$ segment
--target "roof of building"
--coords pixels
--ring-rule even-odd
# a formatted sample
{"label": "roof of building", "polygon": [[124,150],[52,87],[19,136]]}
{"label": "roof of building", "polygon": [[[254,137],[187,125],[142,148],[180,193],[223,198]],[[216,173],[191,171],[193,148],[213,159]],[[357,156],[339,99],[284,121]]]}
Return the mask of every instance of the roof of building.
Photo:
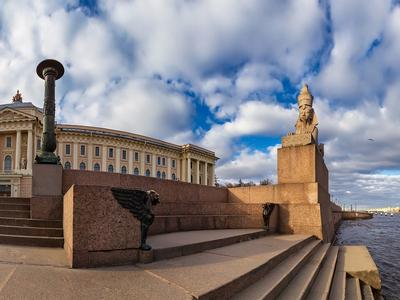
{"label": "roof of building", "polygon": [[15,102],[11,103],[5,104],[0,104],[0,110],[4,109],[5,108],[11,108],[15,109],[22,108],[34,108],[42,112],[42,109],[37,107],[30,102]]}

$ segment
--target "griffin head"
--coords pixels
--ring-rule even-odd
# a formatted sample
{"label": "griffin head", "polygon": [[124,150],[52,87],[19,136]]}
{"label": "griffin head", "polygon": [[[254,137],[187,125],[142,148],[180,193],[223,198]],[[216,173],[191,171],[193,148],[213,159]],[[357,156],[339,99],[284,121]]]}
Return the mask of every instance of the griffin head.
{"label": "griffin head", "polygon": [[147,191],[148,196],[151,201],[151,203],[152,205],[156,205],[160,203],[160,198],[158,193],[153,190],[148,190],[150,191]]}

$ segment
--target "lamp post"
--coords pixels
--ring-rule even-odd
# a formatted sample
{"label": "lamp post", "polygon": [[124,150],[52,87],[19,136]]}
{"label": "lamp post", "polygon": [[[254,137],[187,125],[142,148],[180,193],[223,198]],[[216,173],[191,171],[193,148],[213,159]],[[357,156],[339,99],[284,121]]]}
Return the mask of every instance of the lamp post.
{"label": "lamp post", "polygon": [[43,120],[43,130],[41,144],[41,149],[35,159],[36,163],[41,164],[59,164],[60,159],[56,156],[54,152],[56,149],[55,120],[55,81],[63,76],[64,72],[64,66],[59,62],[52,59],[47,59],[38,64],[36,69],[37,75],[45,81],[45,87],[43,111],[44,115]]}

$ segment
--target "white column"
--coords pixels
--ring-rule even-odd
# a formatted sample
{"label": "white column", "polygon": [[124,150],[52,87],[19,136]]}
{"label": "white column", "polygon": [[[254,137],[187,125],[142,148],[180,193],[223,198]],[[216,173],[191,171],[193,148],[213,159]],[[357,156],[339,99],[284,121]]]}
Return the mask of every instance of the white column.
{"label": "white column", "polygon": [[104,172],[108,171],[107,170],[107,146],[103,145],[102,148],[102,161],[101,170]]}
{"label": "white column", "polygon": [[73,166],[72,168],[74,169],[78,169],[78,143],[75,143],[74,141],[73,146]]}
{"label": "white column", "polygon": [[34,145],[33,144],[33,135],[32,130],[28,130],[27,150],[27,170],[30,175],[32,171],[33,155],[32,150]]}
{"label": "white column", "polygon": [[[61,163],[63,164],[62,158],[63,156],[63,143],[61,142],[57,142],[57,146],[56,151],[57,149],[57,154],[60,158]],[[28,146],[29,144],[29,131],[28,133]]]}
{"label": "white column", "polygon": [[215,167],[213,163],[210,167],[211,173],[210,171],[211,175],[210,173],[211,179],[211,186],[214,186],[215,184],[215,175],[214,171],[215,173]]}
{"label": "white column", "polygon": [[89,143],[87,147],[88,147],[87,151],[88,163],[87,170],[88,170],[92,171],[93,169],[93,144]]}
{"label": "white column", "polygon": [[182,180],[181,162],[181,160],[180,159],[176,159],[176,178],[180,180]]}
{"label": "white column", "polygon": [[133,174],[133,151],[134,150],[130,149],[128,151],[128,172],[129,174]]}
{"label": "white column", "polygon": [[199,184],[200,182],[200,176],[199,167],[199,163],[200,163],[198,159],[196,161],[196,182],[194,183]]}
{"label": "white column", "polygon": [[15,161],[15,169],[18,170],[20,169],[21,153],[21,130],[17,130],[16,139],[16,144]]}
{"label": "white column", "polygon": [[115,172],[117,173],[121,173],[120,160],[121,162],[121,149],[118,147],[116,147],[115,156],[116,161],[115,166]]}
{"label": "white column", "polygon": [[171,163],[171,159],[169,156],[167,159],[167,179],[171,179],[171,166],[172,168]]}
{"label": "white column", "polygon": [[187,171],[186,176],[188,184],[189,183],[191,183],[191,159],[189,158],[187,158]]}
{"label": "white column", "polygon": [[141,152],[140,168],[139,173],[140,174],[144,176],[145,176],[145,151]]}
{"label": "white column", "polygon": [[152,154],[152,162],[151,160],[152,166],[152,172],[151,176],[153,177],[156,177],[156,161],[157,159],[156,154]]}
{"label": "white column", "polygon": [[207,162],[205,162],[204,169],[204,184],[207,185],[208,185],[208,171],[207,164],[208,166]]}

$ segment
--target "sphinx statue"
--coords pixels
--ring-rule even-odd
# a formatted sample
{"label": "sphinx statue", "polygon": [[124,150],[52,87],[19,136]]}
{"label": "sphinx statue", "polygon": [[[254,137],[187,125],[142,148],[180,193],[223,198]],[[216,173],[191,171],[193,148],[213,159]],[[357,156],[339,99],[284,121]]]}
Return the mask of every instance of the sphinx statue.
{"label": "sphinx statue", "polygon": [[296,130],[294,134],[307,134],[307,133],[311,134],[313,138],[313,142],[318,146],[318,130],[317,126],[318,124],[318,120],[316,115],[312,106],[313,104],[313,97],[308,88],[306,83],[301,90],[298,96],[298,102],[299,114],[298,119],[295,126]]}

